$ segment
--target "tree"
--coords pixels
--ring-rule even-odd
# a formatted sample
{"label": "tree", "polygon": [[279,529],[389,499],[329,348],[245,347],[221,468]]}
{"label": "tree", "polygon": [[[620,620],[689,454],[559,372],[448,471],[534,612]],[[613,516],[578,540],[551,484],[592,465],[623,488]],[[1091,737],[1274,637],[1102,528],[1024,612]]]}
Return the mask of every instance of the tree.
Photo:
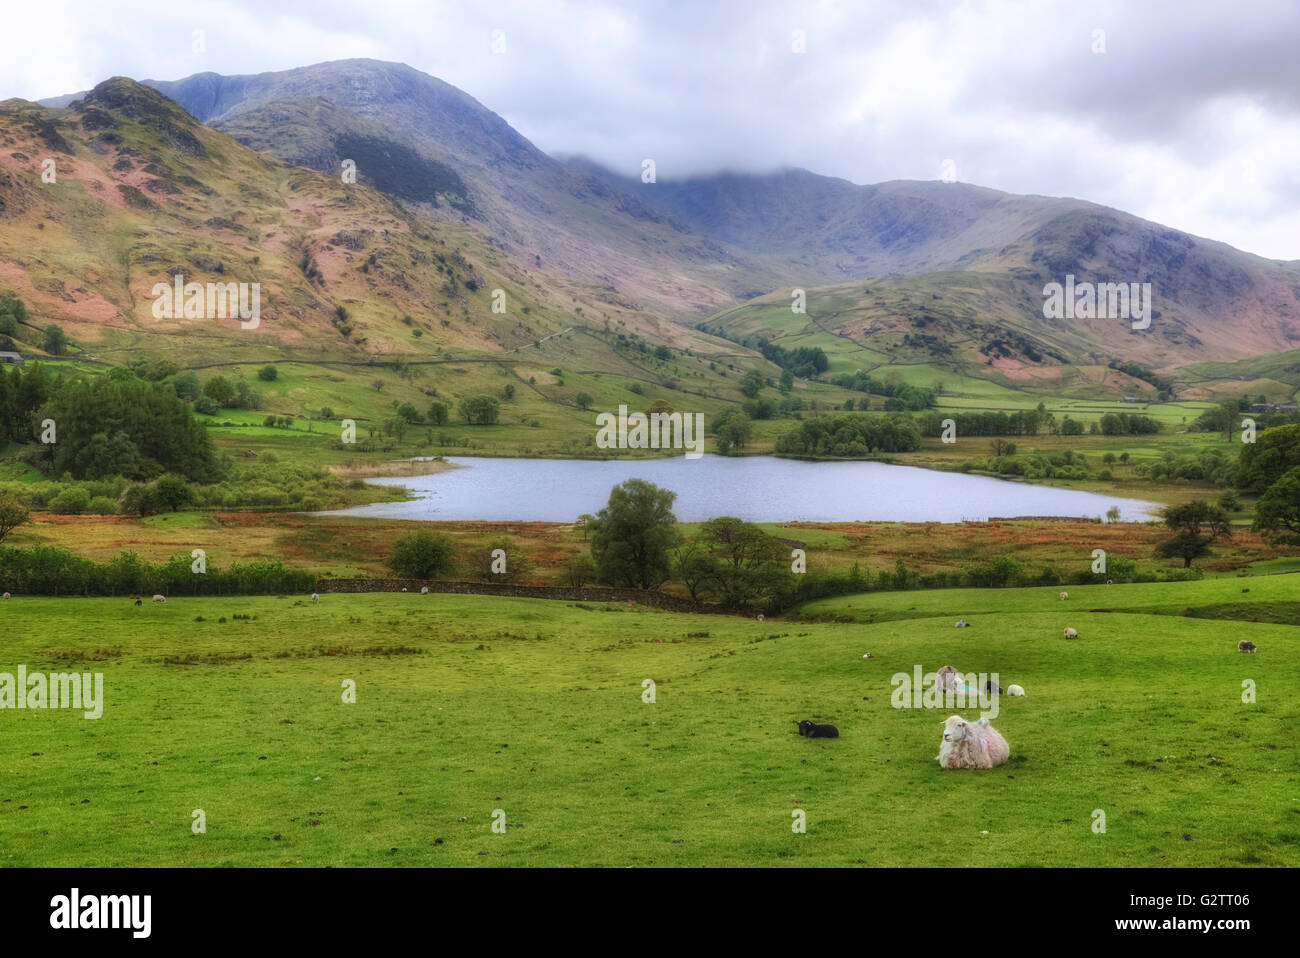
{"label": "tree", "polygon": [[1230,538],[1232,534],[1227,513],[1220,507],[1202,500],[1167,507],[1160,512],[1165,525],[1176,532],[1173,537],[1157,545],[1154,555],[1161,558],[1181,558],[1184,562],[1184,568],[1190,568],[1193,560],[1210,554],[1210,544],[1220,538]]}
{"label": "tree", "polygon": [[729,455],[734,450],[741,450],[751,438],[753,429],[751,421],[744,411],[739,409],[729,409],[714,420],[713,429],[718,455]]}
{"label": "tree", "polygon": [[514,384],[508,383],[503,387],[502,394],[504,399],[509,400],[513,399],[515,392],[515,388]]}
{"label": "tree", "polygon": [[594,562],[590,555],[583,554],[571,557],[564,562],[568,583],[571,588],[580,588],[594,579],[596,571]]}
{"label": "tree", "polygon": [[712,571],[712,560],[700,542],[695,539],[678,543],[671,551],[671,560],[673,573],[686,587],[692,599],[698,599],[700,592],[705,586],[708,578]]}
{"label": "tree", "polygon": [[590,408],[594,401],[593,397],[585,392],[579,392],[575,398],[575,402],[581,409],[586,410]]}
{"label": "tree", "polygon": [[393,550],[386,562],[389,569],[398,577],[412,579],[430,579],[451,573],[455,568],[453,559],[454,545],[450,537],[425,531],[418,531],[401,537],[395,542]]}
{"label": "tree", "polygon": [[214,376],[203,385],[203,393],[222,406],[227,407],[233,403],[236,394],[234,387],[228,379],[222,376]]}
{"label": "tree", "polygon": [[1237,488],[1246,492],[1263,493],[1283,475],[1300,464],[1300,423],[1268,429],[1258,434],[1254,443],[1244,445],[1239,457]]}
{"label": "tree", "polygon": [[1256,505],[1253,529],[1274,544],[1300,546],[1300,465],[1290,470],[1269,487]]}
{"label": "tree", "polygon": [[470,425],[477,424],[488,425],[495,424],[498,420],[500,407],[498,401],[495,397],[484,395],[463,398],[458,405],[458,410]]}
{"label": "tree", "polygon": [[788,393],[793,389],[794,379],[793,373],[788,369],[783,369],[779,382],[779,390],[783,393]]}
{"label": "tree", "polygon": [[751,369],[740,381],[739,387],[742,394],[751,399],[756,398],[766,383],[765,377],[756,369]]}
{"label": "tree", "polygon": [[69,340],[59,325],[51,324],[43,332],[43,348],[49,354],[57,356],[65,353]]}
{"label": "tree", "polygon": [[600,582],[644,589],[656,589],[669,577],[671,569],[668,552],[677,540],[676,519],[671,510],[677,494],[640,479],[630,479],[612,489],[607,505],[600,510],[591,523],[591,553],[596,565],[597,578]]}
{"label": "tree", "polygon": [[193,493],[183,477],[172,474],[166,474],[158,478],[154,483],[154,491],[160,510],[178,511],[193,502]]}
{"label": "tree", "polygon": [[450,412],[450,408],[449,404],[439,401],[435,401],[430,405],[427,417],[430,423],[434,425],[445,425],[448,421]]}
{"label": "tree", "polygon": [[0,544],[16,528],[30,521],[30,512],[23,502],[11,493],[0,492]]}
{"label": "tree", "polygon": [[774,592],[781,582],[785,569],[782,560],[785,554],[783,545],[756,525],[734,517],[719,517],[703,524],[698,537],[708,551],[709,560],[704,577],[705,587],[727,608],[743,608]]}

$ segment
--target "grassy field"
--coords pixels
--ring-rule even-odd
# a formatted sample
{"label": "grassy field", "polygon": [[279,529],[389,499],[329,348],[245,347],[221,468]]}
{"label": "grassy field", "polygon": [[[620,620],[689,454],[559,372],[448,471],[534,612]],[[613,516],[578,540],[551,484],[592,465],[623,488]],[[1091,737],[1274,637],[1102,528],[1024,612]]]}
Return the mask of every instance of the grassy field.
{"label": "grassy field", "polygon": [[[1258,577],[1175,584],[1072,588],[1068,603],[1048,589],[874,594],[818,603],[807,612],[877,620],[825,624],[652,612],[639,607],[402,594],[275,598],[181,599],[136,608],[126,600],[16,598],[0,606],[0,671],[102,671],[106,706],[98,721],[69,710],[0,711],[5,744],[0,790],[0,865],[575,865],[617,867],[640,865],[1300,865],[1300,755],[1288,730],[1297,720],[1296,626],[1181,616],[1249,602],[1267,619],[1297,601],[1293,576]],[[1011,763],[992,771],[941,771],[935,762],[944,711],[890,708],[891,675],[949,664],[1025,686],[1025,699],[1001,699],[995,724],[1012,745]],[[793,722],[810,717],[840,727],[838,740],[800,739]],[[807,834],[791,832],[795,809],[807,813]],[[1257,683],[1257,703],[1242,703],[1242,682]],[[206,834],[190,830],[195,808],[206,815]],[[1235,651],[1243,636],[1260,646],[1253,657]],[[356,681],[356,704],[341,701],[346,679]],[[646,678],[657,682],[654,704],[641,701]],[[1105,834],[1092,831],[1097,808],[1107,816]],[[1060,638],[1065,624],[1080,630],[1077,643]],[[505,815],[504,835],[491,830],[497,809]],[[953,630],[957,613],[975,627]]]}

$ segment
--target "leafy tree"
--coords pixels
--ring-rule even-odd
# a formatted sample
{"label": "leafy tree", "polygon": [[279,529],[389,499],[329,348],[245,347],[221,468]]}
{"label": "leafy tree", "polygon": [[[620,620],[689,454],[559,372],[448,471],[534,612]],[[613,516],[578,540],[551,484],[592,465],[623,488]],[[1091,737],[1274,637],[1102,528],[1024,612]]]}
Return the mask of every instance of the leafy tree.
{"label": "leafy tree", "polygon": [[395,542],[393,550],[386,562],[389,569],[398,577],[412,579],[431,579],[451,573],[455,568],[453,559],[454,545],[451,539],[447,536],[426,531],[418,531],[401,537]]}
{"label": "leafy tree", "polygon": [[434,425],[445,425],[448,421],[450,413],[450,408],[449,404],[439,401],[434,401],[429,408],[427,416],[429,422]]}
{"label": "leafy tree", "polygon": [[1175,532],[1173,537],[1157,545],[1154,555],[1161,558],[1181,558],[1184,562],[1184,568],[1190,568],[1193,560],[1210,554],[1210,545],[1219,538],[1231,538],[1232,532],[1227,513],[1220,507],[1202,500],[1166,507],[1161,513],[1164,524]]}
{"label": "leafy tree", "polygon": [[1237,487],[1245,492],[1263,493],[1286,472],[1300,465],[1300,423],[1267,429],[1257,435],[1255,443],[1243,445],[1239,458]]}
{"label": "leafy tree", "polygon": [[70,472],[75,478],[107,475],[109,469],[121,469],[126,477],[148,479],[167,470],[201,483],[219,479],[220,468],[209,436],[186,403],[178,398],[169,384],[140,381],[130,370],[119,368],[95,378],[62,380],[36,415],[54,420],[58,426],[58,442],[54,448],[52,467],[56,473]]}
{"label": "leafy tree", "polygon": [[278,368],[273,365],[267,365],[258,370],[258,379],[267,382],[277,381],[278,377]]}
{"label": "leafy tree", "polygon": [[781,374],[779,382],[779,390],[784,393],[788,393],[793,389],[794,379],[793,373],[788,369],[784,369]]}
{"label": "leafy tree", "polygon": [[62,328],[55,324],[50,324],[43,332],[43,347],[46,352],[54,356],[62,355],[66,352],[69,340]]}
{"label": "leafy tree", "polygon": [[644,589],[657,589],[669,576],[671,567],[668,552],[677,540],[676,521],[671,509],[677,494],[640,479],[630,479],[612,489],[607,505],[600,510],[591,523],[591,552],[600,582]]}
{"label": "leafy tree", "polygon": [[5,492],[0,492],[0,543],[15,529],[30,520],[30,512],[24,503],[13,494]]}
{"label": "leafy tree", "polygon": [[172,474],[166,474],[158,478],[154,483],[154,491],[160,510],[178,511],[193,503],[193,493],[183,476]]}
{"label": "leafy tree", "polygon": [[219,375],[211,378],[204,384],[203,389],[204,394],[222,406],[227,407],[232,405],[236,395],[234,386],[227,378]]}
{"label": "leafy tree", "polygon": [[403,403],[398,407],[397,412],[398,416],[410,423],[421,423],[425,420],[412,403]]}
{"label": "leafy tree", "polygon": [[495,397],[484,395],[466,397],[459,402],[458,409],[461,415],[465,417],[468,424],[492,425],[498,421],[500,406],[498,401]]}
{"label": "leafy tree", "polygon": [[751,421],[743,410],[733,408],[728,410],[714,420],[713,425],[716,449],[719,455],[728,455],[743,448],[752,437],[753,429]]}
{"label": "leafy tree", "polygon": [[1300,466],[1291,469],[1272,484],[1256,504],[1253,529],[1274,544],[1300,546]]}
{"label": "leafy tree", "polygon": [[698,537],[707,550],[708,560],[703,585],[727,608],[744,608],[773,593],[779,586],[786,570],[783,562],[786,552],[783,545],[756,525],[734,517],[720,517],[703,524]]}
{"label": "leafy tree", "polygon": [[179,398],[189,401],[195,400],[201,393],[201,386],[197,376],[192,370],[188,370],[175,377],[172,382],[173,388]]}
{"label": "leafy tree", "polygon": [[571,557],[565,561],[565,567],[568,584],[572,588],[580,588],[594,580],[596,573],[596,569],[594,561],[590,555],[583,554]]}
{"label": "leafy tree", "polygon": [[575,401],[581,409],[586,410],[590,408],[594,401],[592,396],[585,392],[579,392],[575,398]]}
{"label": "leafy tree", "polygon": [[739,386],[740,390],[745,397],[752,399],[756,398],[761,390],[766,385],[766,380],[762,373],[755,369],[750,369],[740,381]]}

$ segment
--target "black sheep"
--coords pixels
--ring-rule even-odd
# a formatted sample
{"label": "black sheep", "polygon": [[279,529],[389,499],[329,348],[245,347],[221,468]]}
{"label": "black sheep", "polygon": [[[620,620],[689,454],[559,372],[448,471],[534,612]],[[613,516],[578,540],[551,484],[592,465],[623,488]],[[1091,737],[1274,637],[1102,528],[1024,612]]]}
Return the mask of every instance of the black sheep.
{"label": "black sheep", "polygon": [[817,724],[808,719],[797,722],[799,729],[799,734],[806,737],[815,738],[821,737],[826,738],[837,738],[839,734],[838,730],[835,726],[827,724]]}

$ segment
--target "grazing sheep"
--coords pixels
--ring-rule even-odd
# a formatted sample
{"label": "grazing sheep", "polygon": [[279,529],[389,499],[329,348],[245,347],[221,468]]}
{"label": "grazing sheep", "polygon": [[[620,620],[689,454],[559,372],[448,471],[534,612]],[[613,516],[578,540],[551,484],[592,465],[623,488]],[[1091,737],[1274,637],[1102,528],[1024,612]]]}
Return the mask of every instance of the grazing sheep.
{"label": "grazing sheep", "polygon": [[964,619],[959,619],[955,625],[955,628],[965,628],[970,627],[968,622]]}
{"label": "grazing sheep", "polygon": [[165,603],[166,597],[160,594],[155,594],[152,599],[153,602],[158,603]]}
{"label": "grazing sheep", "polygon": [[311,600],[314,604],[318,604],[320,600],[318,593],[312,593]]}
{"label": "grazing sheep", "polygon": [[971,768],[989,769],[1005,763],[1009,756],[1009,747],[1005,739],[984,718],[977,722],[969,722],[954,714],[946,720],[939,755],[935,757],[943,769]]}
{"label": "grazing sheep", "polygon": [[799,730],[799,734],[806,737],[815,738],[821,737],[826,738],[838,738],[839,735],[838,730],[835,726],[827,724],[817,724],[808,719],[797,722]]}
{"label": "grazing sheep", "polygon": [[138,598],[137,597],[134,601],[134,605],[137,606],[142,606],[142,599]]}
{"label": "grazing sheep", "polygon": [[985,691],[991,694],[995,694],[1002,695],[1004,690],[1001,687],[994,684],[991,680],[986,680]]}
{"label": "grazing sheep", "polygon": [[1068,592],[1061,592],[1060,595],[1060,599],[1063,600],[1067,600],[1069,596],[1068,597]]}
{"label": "grazing sheep", "polygon": [[873,654],[868,652],[863,655],[863,659],[872,659],[874,658]]}
{"label": "grazing sheep", "polygon": [[1064,639],[1078,639],[1078,633],[1074,628],[1066,627],[1064,630]]}
{"label": "grazing sheep", "polygon": [[1248,652],[1255,652],[1257,648],[1254,643],[1247,640],[1241,640],[1238,645],[1239,651]]}
{"label": "grazing sheep", "polygon": [[961,677],[960,673],[953,667],[949,665],[945,665],[936,673],[937,677],[938,688],[943,691],[955,691],[958,687]]}
{"label": "grazing sheep", "polygon": [[1025,693],[1022,687],[1016,684],[1011,684],[1007,690],[1007,695],[1015,697],[1023,697]]}

